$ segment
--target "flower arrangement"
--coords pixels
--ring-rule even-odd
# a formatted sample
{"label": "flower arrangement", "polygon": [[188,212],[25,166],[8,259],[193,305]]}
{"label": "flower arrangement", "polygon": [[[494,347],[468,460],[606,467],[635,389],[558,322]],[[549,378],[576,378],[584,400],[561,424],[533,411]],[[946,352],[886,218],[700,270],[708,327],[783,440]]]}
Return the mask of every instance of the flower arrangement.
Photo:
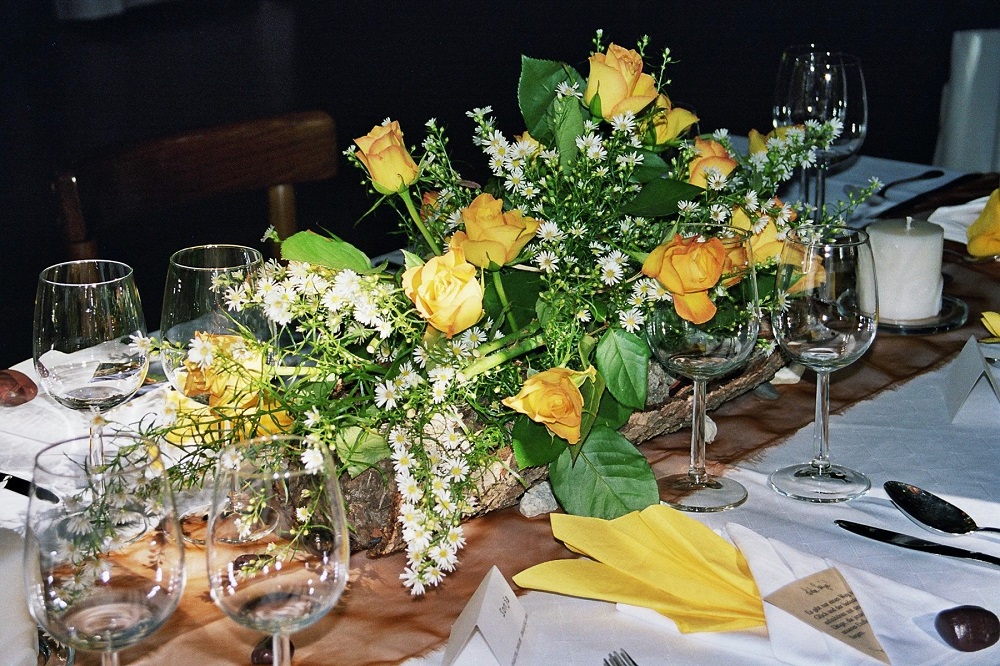
{"label": "flower arrangement", "polygon": [[[399,123],[388,120],[354,142],[346,157],[364,171],[377,202],[397,208],[408,239],[403,270],[396,274],[341,240],[304,231],[282,242],[284,264],[270,263],[259,273],[224,286],[230,309],[261,308],[280,330],[280,359],[271,375],[231,356],[237,346],[203,338],[192,351],[205,381],[216,363],[253,376],[257,382],[229,381],[226,403],[250,406],[251,426],[232,424],[239,414],[215,412],[239,437],[284,428],[330,444],[346,473],[353,475],[391,458],[409,564],[400,577],[414,595],[438,584],[456,565],[464,518],[476,512],[485,471],[496,464],[498,450],[512,446],[518,469],[547,465],[555,496],[568,512],[610,518],[658,502],[655,478],[643,455],[618,430],[633,412],[646,408],[650,352],[642,328],[654,304],[672,303],[678,326],[711,320],[726,292],[726,256],[713,244],[683,231],[693,223],[725,223],[750,234],[763,308],[773,296],[769,284],[785,232],[809,214],[775,198],[777,189],[798,167],[815,164],[815,148],[825,146],[839,131],[835,124],[783,128],[766,137],[752,132],[750,154],[738,154],[725,131],[690,137],[699,119],[665,95],[666,71],[673,61],[665,50],[656,75],[646,72],[646,38],[633,49],[605,43],[598,32],[586,77],[565,63],[523,57],[518,94],[525,130],[514,138],[502,133],[488,106],[467,113],[492,176],[483,186],[467,179],[451,162],[445,130],[432,119],[420,148],[406,146]],[[196,445],[180,443],[189,461],[186,475],[200,474]],[[182,425],[191,440],[204,415]]]}

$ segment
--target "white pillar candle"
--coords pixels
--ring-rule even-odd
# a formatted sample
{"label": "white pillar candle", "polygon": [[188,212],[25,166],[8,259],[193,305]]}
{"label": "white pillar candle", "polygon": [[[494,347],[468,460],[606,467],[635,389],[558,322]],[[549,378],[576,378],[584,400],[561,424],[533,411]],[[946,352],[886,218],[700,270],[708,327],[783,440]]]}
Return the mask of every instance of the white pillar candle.
{"label": "white pillar candle", "polygon": [[929,222],[908,218],[880,220],[871,223],[867,228],[874,257],[878,292],[879,318],[896,321],[912,321],[936,316],[940,312],[943,281],[941,270],[943,250],[943,227]]}

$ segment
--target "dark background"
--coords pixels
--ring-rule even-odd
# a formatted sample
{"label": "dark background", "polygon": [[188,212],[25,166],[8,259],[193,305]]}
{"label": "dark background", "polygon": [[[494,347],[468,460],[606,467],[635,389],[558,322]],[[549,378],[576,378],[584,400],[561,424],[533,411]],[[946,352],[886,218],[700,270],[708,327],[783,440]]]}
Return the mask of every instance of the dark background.
{"label": "dark background", "polygon": [[[0,237],[3,241],[3,290],[0,294],[0,368],[29,357],[35,279],[42,268],[65,259],[48,186],[55,171],[93,150],[191,128],[296,110],[323,109],[336,118],[341,149],[387,117],[400,120],[409,144],[423,140],[423,123],[432,116],[448,127],[456,156],[472,179],[483,174],[484,162],[471,144],[472,123],[463,114],[474,107],[492,105],[501,128],[510,134],[522,130],[515,94],[521,54],[570,62],[584,74],[594,31],[603,27],[606,39],[631,48],[643,33],[651,36],[653,53],[668,46],[678,63],[671,68],[670,98],[697,110],[703,132],[724,126],[736,134],[770,126],[770,102],[777,63],[784,46],[811,42],[861,57],[869,90],[870,125],[862,154],[929,164],[937,133],[941,89],[948,77],[952,31],[1000,27],[1000,5],[994,0],[904,0],[838,1],[790,0],[557,2],[346,2],[322,0],[175,1],[96,21],[57,21],[44,0],[0,0]],[[140,221],[106,236],[102,254],[134,265],[150,329],[156,328],[167,258],[175,249],[207,242],[258,243],[267,223],[263,198],[240,197]],[[355,224],[371,204],[361,185],[362,174],[341,160],[341,173],[335,181],[299,188],[300,227],[330,229],[373,255],[397,247],[391,214],[376,215]]]}

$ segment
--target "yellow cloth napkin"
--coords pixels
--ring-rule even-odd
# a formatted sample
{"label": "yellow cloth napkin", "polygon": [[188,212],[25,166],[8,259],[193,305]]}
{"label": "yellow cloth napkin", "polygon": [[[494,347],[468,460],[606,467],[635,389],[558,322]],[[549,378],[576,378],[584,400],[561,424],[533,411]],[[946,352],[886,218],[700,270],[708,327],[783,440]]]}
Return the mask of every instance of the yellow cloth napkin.
{"label": "yellow cloth napkin", "polygon": [[1000,188],[992,192],[983,210],[973,224],[967,228],[967,248],[970,255],[975,256],[988,256],[1000,254]]}
{"label": "yellow cloth napkin", "polygon": [[654,505],[611,521],[561,514],[551,514],[552,534],[570,549],[592,559],[559,560],[542,563],[519,573],[512,580],[521,587],[651,608],[672,619],[681,632],[730,631],[760,626],[765,623],[761,598],[746,561],[737,548],[700,523],[678,511],[662,505]]}

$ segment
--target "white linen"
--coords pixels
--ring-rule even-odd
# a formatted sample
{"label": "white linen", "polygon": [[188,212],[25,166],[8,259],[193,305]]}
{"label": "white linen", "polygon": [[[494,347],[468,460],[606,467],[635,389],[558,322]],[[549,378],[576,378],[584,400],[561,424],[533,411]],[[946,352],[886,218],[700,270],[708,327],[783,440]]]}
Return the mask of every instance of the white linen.
{"label": "white linen", "polygon": [[0,590],[4,590],[0,597],[0,615],[3,619],[0,623],[0,643],[4,656],[4,662],[13,666],[34,666],[37,662],[37,644],[38,636],[36,622],[29,616],[23,581],[23,562],[24,540],[20,535],[10,529],[0,528]]}
{"label": "white linen", "polygon": [[943,227],[945,231],[944,237],[948,240],[964,243],[968,241],[966,231],[976,220],[984,209],[989,197],[985,196],[963,204],[952,206],[942,206],[931,213],[927,220]]}

